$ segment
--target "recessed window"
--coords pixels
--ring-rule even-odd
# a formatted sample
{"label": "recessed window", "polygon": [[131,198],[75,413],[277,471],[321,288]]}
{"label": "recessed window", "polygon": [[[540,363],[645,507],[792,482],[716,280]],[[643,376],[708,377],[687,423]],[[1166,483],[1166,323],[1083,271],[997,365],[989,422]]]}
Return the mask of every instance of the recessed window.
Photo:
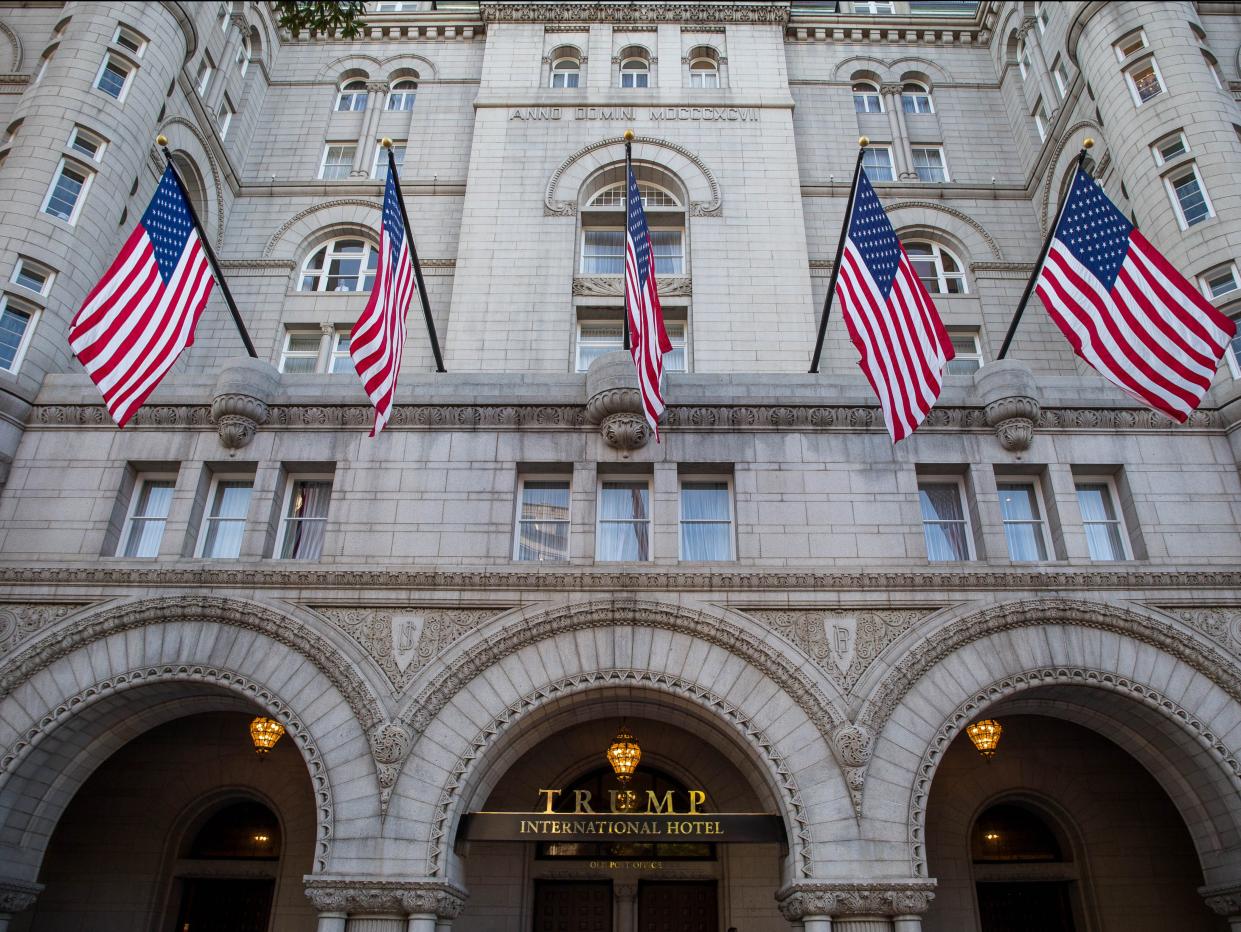
{"label": "recessed window", "polygon": [[20,306],[17,302],[6,295],[0,298],[0,369],[11,372],[17,372],[28,348],[33,331],[37,313],[34,308]]}
{"label": "recessed window", "polygon": [[135,68],[118,56],[110,54],[105,57],[95,82],[95,87],[119,101],[125,98]]}
{"label": "recessed window", "polygon": [[1229,366],[1234,380],[1241,379],[1241,320],[1234,312],[1232,319],[1237,328],[1236,332],[1237,334],[1230,342],[1229,350],[1226,355],[1227,355]]}
{"label": "recessed window", "polygon": [[243,77],[246,75],[252,54],[252,43],[249,37],[243,35],[242,39],[237,52],[235,60],[239,73]]}
{"label": "recessed window", "polygon": [[1165,184],[1171,197],[1182,229],[1187,229],[1214,216],[1214,212],[1196,165],[1191,163],[1183,169],[1174,172],[1165,178]]}
{"label": "recessed window", "polygon": [[931,562],[963,562],[972,559],[972,544],[963,490],[963,481],[958,478],[943,479],[927,479],[919,482],[918,486],[921,512],[928,558]]}
{"label": "recessed window", "polygon": [[[55,45],[45,51],[41,57],[40,64],[32,83],[36,86],[42,81],[59,45]],[[96,83],[98,84],[98,77]]]}
{"label": "recessed window", "polygon": [[551,65],[550,76],[550,88],[579,88],[581,68],[580,61],[577,57],[561,57],[554,60]]}
{"label": "recessed window", "polygon": [[1063,100],[1067,95],[1067,91],[1069,83],[1069,77],[1067,67],[1063,59],[1057,58],[1052,66],[1051,71],[1059,95]]}
{"label": "recessed window", "polygon": [[934,112],[932,97],[926,87],[917,83],[911,82],[904,85],[901,97],[903,111],[908,114],[928,114]]}
{"label": "recessed window", "polygon": [[298,291],[344,292],[370,291],[373,286],[378,262],[378,251],[368,242],[358,239],[339,239],[322,246],[311,255],[304,264]]}
{"label": "recessed window", "polygon": [[1032,67],[1030,54],[1028,44],[1023,40],[1018,42],[1017,51],[1017,58],[1020,74],[1023,79],[1027,77]]}
{"label": "recessed window", "polygon": [[970,375],[982,367],[983,361],[978,329],[965,329],[953,328],[948,330],[955,357],[947,363],[947,372],[951,374]]}
{"label": "recessed window", "polygon": [[1077,480],[1076,492],[1084,526],[1091,559],[1097,561],[1119,561],[1127,558],[1124,542],[1124,529],[1115,504],[1114,489],[1110,479]]}
{"label": "recessed window", "polygon": [[734,539],[731,483],[726,479],[714,478],[710,479],[682,479],[680,486],[680,560],[692,562],[728,561],[734,559],[733,546]]}
{"label": "recessed window", "polygon": [[1160,166],[1189,153],[1190,149],[1185,134],[1179,131],[1157,141],[1151,148],[1152,154],[1157,165]]}
{"label": "recessed window", "polygon": [[90,185],[92,173],[63,158],[61,158],[42,207],[43,212],[71,224],[75,223]]}
{"label": "recessed window", "polygon": [[632,50],[627,50],[620,64],[620,87],[625,88],[646,88],[650,86],[650,63],[644,53],[636,53]]}
{"label": "recessed window", "polygon": [[226,97],[220,104],[216,115],[219,132],[221,139],[226,138],[232,119],[235,114],[233,107]]}
{"label": "recessed window", "polygon": [[313,373],[317,371],[321,352],[323,333],[318,330],[297,330],[291,329],[286,332],[278,370],[285,373]]}
{"label": "recessed window", "polygon": [[356,153],[356,144],[328,143],[325,147],[319,171],[319,178],[326,180],[336,180],[348,178],[352,170],[353,163]]}
{"label": "recessed window", "polygon": [[938,146],[912,147],[912,153],[915,170],[919,180],[925,182],[946,182],[950,181],[942,147]]}
{"label": "recessed window", "polygon": [[[578,323],[576,345],[576,372],[585,372],[598,356],[623,349],[623,324],[619,320],[584,320]],[[687,333],[685,321],[666,321],[665,328],[673,349],[662,358],[665,372],[687,372]]]}
{"label": "recessed window", "polygon": [[334,109],[338,112],[365,111],[367,104],[368,94],[365,81],[358,79],[349,81],[342,85],[338,93]]}
{"label": "recessed window", "polygon": [[1049,129],[1049,121],[1043,101],[1040,99],[1037,103],[1033,113],[1033,117],[1038,135],[1041,141],[1046,141]]}
{"label": "recessed window", "polygon": [[[638,181],[640,199],[645,210],[664,208],[680,209],[682,205],[678,198],[671,192],[664,188],[648,182]],[[618,182],[602,189],[592,197],[588,205],[588,209],[605,208],[619,208],[624,209],[627,205],[627,187],[625,182]]]}
{"label": "recessed window", "polygon": [[10,279],[13,283],[45,297],[49,294],[54,277],[54,272],[48,268],[23,257],[19,257],[14,266]]}
{"label": "recessed window", "polygon": [[570,510],[570,483],[568,479],[523,477],[520,481],[516,524],[514,534],[514,561],[551,562],[568,560],[569,554]]}
{"label": "recessed window", "polygon": [[853,7],[853,13],[872,15],[892,15],[895,11],[895,4],[892,2],[882,2],[882,0],[854,0]]}
{"label": "recessed window", "polygon": [[651,558],[650,537],[649,482],[645,480],[605,480],[600,481],[599,490],[596,559],[600,561],[646,561]]}
{"label": "recessed window", "polygon": [[415,103],[417,90],[417,84],[414,80],[405,79],[393,82],[386,103],[386,111],[413,111]]}
{"label": "recessed window", "polygon": [[122,536],[122,545],[117,555],[125,557],[152,558],[158,555],[170,510],[175,482],[175,476],[142,474],[137,477]]}
{"label": "recessed window", "polygon": [[1050,20],[1049,4],[1045,2],[1035,2],[1035,17],[1040,33],[1045,32]]}
{"label": "recessed window", "polygon": [[968,290],[962,263],[951,251],[935,242],[913,240],[903,244],[912,265],[929,293],[936,294],[966,294]]}
{"label": "recessed window", "polygon": [[1010,560],[1017,562],[1042,561],[1047,559],[1047,547],[1041,505],[1041,498],[1035,481],[997,483],[1004,529],[1007,542]]}
{"label": "recessed window", "polygon": [[198,556],[208,558],[231,559],[240,555],[244,529],[252,492],[253,482],[250,478],[217,477],[213,480],[208,499],[208,507],[201,535]]}
{"label": "recessed window", "polygon": [[1147,48],[1148,42],[1144,31],[1139,30],[1127,35],[1116,43],[1114,47],[1118,60],[1122,61],[1129,56]]}
{"label": "recessed window", "polygon": [[1214,58],[1204,50],[1202,54],[1206,65],[1218,89],[1224,89],[1224,83],[1219,68],[1218,64]]}
{"label": "recessed window", "polygon": [[97,135],[76,125],[68,139],[68,147],[97,162],[101,161],[106,145],[105,141]]}
{"label": "recessed window", "polygon": [[289,478],[286,488],[285,501],[278,537],[280,542],[276,558],[294,560],[318,560],[322,552],[332,485],[331,477],[294,477]]}
{"label": "recessed window", "polygon": [[[377,143],[375,155],[372,167],[372,177],[386,184],[389,166],[389,162],[386,149],[384,149],[381,143]],[[394,141],[391,149],[397,168],[399,177],[403,164],[407,149],[405,140]]]}
{"label": "recessed window", "polygon": [[141,57],[145,50],[148,41],[135,31],[127,27],[118,25],[112,41],[137,57]]}
{"label": "recessed window", "polygon": [[852,87],[852,94],[856,113],[884,113],[882,98],[876,85],[868,82],[857,82]]}
{"label": "recessed window", "polygon": [[718,64],[714,59],[707,57],[699,57],[691,59],[689,65],[690,86],[694,88],[720,88],[720,76]]}
{"label": "recessed window", "polygon": [[350,347],[351,331],[347,329],[338,329],[332,336],[332,342],[329,354],[328,370],[330,373],[355,372],[355,366],[350,353]]}
{"label": "recessed window", "polygon": [[205,97],[209,87],[215,70],[213,64],[208,56],[204,56],[200,62],[197,71],[195,81],[195,86],[200,97]]}
{"label": "recessed window", "polygon": [[864,152],[862,165],[870,181],[894,181],[894,173],[890,148],[885,145],[873,145],[867,147]]}
{"label": "recessed window", "polygon": [[[625,270],[625,232],[620,230],[608,230],[588,229],[583,231],[583,244],[581,272],[585,275],[623,275]],[[681,230],[665,230],[651,229],[650,234],[655,260],[655,276],[679,276],[685,274],[683,234]]]}
{"label": "recessed window", "polygon": [[1125,76],[1135,102],[1139,106],[1151,100],[1164,92],[1164,86],[1156,63],[1153,58],[1147,58],[1124,71]]}
{"label": "recessed window", "polygon": [[1240,287],[1237,267],[1234,262],[1209,271],[1200,276],[1199,280],[1204,294],[1209,299],[1221,297],[1235,291]]}

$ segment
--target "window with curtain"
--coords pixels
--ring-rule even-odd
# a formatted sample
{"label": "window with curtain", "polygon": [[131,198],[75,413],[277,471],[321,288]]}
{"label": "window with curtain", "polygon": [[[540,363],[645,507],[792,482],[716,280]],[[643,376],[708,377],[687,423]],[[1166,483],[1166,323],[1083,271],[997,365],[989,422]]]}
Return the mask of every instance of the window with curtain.
{"label": "window with curtain", "polygon": [[1014,561],[1042,561],[1048,559],[1044,528],[1036,487],[1033,482],[998,483],[1001,511],[1010,559]]}
{"label": "window with curtain", "polygon": [[600,561],[646,561],[650,559],[650,532],[649,483],[645,480],[610,480],[601,482],[599,490],[596,559]]}
{"label": "window with curtain", "polygon": [[1092,561],[1116,561],[1126,559],[1121,522],[1116,510],[1110,483],[1102,480],[1076,482],[1076,493],[1086,533],[1088,548]]}
{"label": "window with curtain", "polygon": [[925,481],[919,483],[919,495],[928,559],[933,562],[950,561],[967,561],[971,558],[969,532],[959,480],[946,481]]}
{"label": "window with curtain", "polygon": [[718,65],[714,59],[708,57],[694,58],[689,64],[690,86],[697,88],[720,88],[720,77]]}
{"label": "window with curtain", "polygon": [[30,339],[36,314],[36,309],[24,310],[6,295],[0,298],[0,369],[11,372],[16,372],[20,366]]}
{"label": "window with curtain", "polygon": [[570,484],[568,479],[522,479],[520,486],[517,525],[515,529],[514,559],[518,561],[546,562],[567,560],[569,555],[570,508]]}
{"label": "window with curtain", "polygon": [[730,483],[722,479],[710,480],[682,480],[680,492],[680,560],[693,562],[724,561],[733,560],[733,513]]}
{"label": "window with curtain", "polygon": [[624,58],[620,65],[620,87],[625,88],[646,88],[650,86],[650,63],[644,54],[635,54],[631,52],[629,57]]}
{"label": "window with curtain", "polygon": [[359,79],[349,81],[342,85],[338,93],[334,109],[339,112],[364,111],[367,105],[368,95],[365,81]]}
{"label": "window with curtain", "polygon": [[286,503],[282,521],[278,559],[316,560],[321,557],[332,485],[330,479],[304,479],[292,478],[289,482],[286,494]]}
{"label": "window with curtain", "polygon": [[[594,360],[600,356],[623,348],[623,326],[620,319],[612,320],[584,320],[579,322],[577,331],[575,368],[577,372],[586,372]],[[687,335],[686,322],[665,320],[665,329],[673,348],[663,356],[664,372],[687,372]]]}
{"label": "window with curtain", "polygon": [[157,556],[169,513],[175,481],[173,477],[139,476],[131,500],[130,511],[122,538],[120,556],[150,558]]}
{"label": "window with curtain", "polygon": [[946,371],[951,374],[971,374],[981,368],[983,362],[978,329],[953,328],[949,330],[949,337],[954,350],[954,358],[948,361]]}
{"label": "window with curtain", "polygon": [[580,59],[572,57],[561,57],[552,62],[550,74],[550,87],[555,88],[579,88],[581,68]]}
{"label": "window with curtain", "polygon": [[207,514],[204,520],[199,555],[206,558],[235,558],[240,555],[243,533],[251,496],[253,483],[251,479],[217,479],[212,486]]}
{"label": "window with curtain", "polygon": [[412,111],[416,100],[417,83],[413,80],[405,79],[393,83],[386,102],[386,111]]}
{"label": "window with curtain", "polygon": [[871,145],[865,149],[863,157],[863,165],[868,177],[872,182],[887,181],[894,181],[894,176],[890,148],[886,146]]}
{"label": "window with curtain", "polygon": [[858,82],[853,85],[852,90],[855,109],[855,113],[883,113],[882,99],[877,86],[868,82]]}
{"label": "window with curtain", "polygon": [[921,84],[911,82],[904,84],[902,92],[902,110],[908,114],[928,114],[934,112],[932,99],[929,91]]}

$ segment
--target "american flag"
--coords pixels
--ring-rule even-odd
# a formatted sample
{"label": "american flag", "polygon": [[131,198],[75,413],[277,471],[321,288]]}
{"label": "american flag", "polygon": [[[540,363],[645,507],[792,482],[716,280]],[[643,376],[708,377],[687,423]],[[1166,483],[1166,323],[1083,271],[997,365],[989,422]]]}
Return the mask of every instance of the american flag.
{"label": "american flag", "polygon": [[192,344],[196,325],[209,296],[213,283],[209,263],[171,165],[166,168],[151,203],[114,262],[88,296],[69,326],[69,342],[73,351],[103,395],[104,402],[118,426],[123,428],[173,365],[183,349]]}
{"label": "american flag", "polygon": [[850,218],[836,286],[850,338],[860,355],[859,364],[879,399],[889,432],[895,442],[906,438],[923,421],[941,393],[943,368],[954,355],[952,344],[931,299],[894,232],[864,170],[859,170],[853,212]]}
{"label": "american flag", "polygon": [[369,301],[352,331],[350,342],[350,356],[376,411],[371,437],[380,432],[389,421],[407,333],[406,314],[416,287],[415,275],[400,206],[399,182],[395,171],[389,170],[387,178],[382,219],[376,277]]}
{"label": "american flag", "polygon": [[625,299],[630,337],[631,354],[636,367],[640,391],[646,418],[658,440],[658,423],[665,407],[662,397],[663,356],[671,351],[673,347],[667,335],[658,296],[651,240],[636,179],[630,167],[628,174],[625,285]]}
{"label": "american flag", "polygon": [[1079,355],[1109,381],[1147,405],[1183,423],[1200,403],[1211,384],[1219,361],[1236,329],[1235,324],[1211,305],[1136,229],[1087,173],[1078,169],[1035,287],[1051,317]]}

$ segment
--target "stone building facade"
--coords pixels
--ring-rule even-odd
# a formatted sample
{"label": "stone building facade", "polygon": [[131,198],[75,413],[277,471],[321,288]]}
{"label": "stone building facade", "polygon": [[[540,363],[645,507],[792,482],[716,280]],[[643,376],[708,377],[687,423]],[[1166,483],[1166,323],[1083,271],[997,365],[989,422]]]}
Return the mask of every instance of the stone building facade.
{"label": "stone building facade", "polygon": [[[0,2],[0,462],[0,929],[522,932],[529,929],[934,932],[1020,928],[1241,930],[1241,368],[1230,354],[1202,408],[1180,427],[1138,406],[1079,363],[1035,301],[1006,361],[997,351],[1084,139],[1096,140],[1085,164],[1152,241],[1223,309],[1241,298],[1240,19],[1233,4],[1170,2],[373,3],[358,38],[283,35],[268,3]],[[116,430],[66,343],[67,323],[145,208],[163,165],[155,135],[164,133],[259,351],[248,360],[217,291],[191,348],[126,430]],[[838,316],[829,321],[822,373],[806,374],[861,134],[871,180],[934,295],[959,352],[939,406],[913,437],[893,447]],[[604,751],[623,722],[642,744],[638,774],[652,786],[706,792],[708,812],[775,815],[778,837],[702,844],[620,845],[477,837],[469,813],[538,811],[541,788],[609,787]],[[448,372],[438,375],[414,307],[393,422],[371,440],[371,408],[345,361],[380,210],[380,138],[392,138]],[[643,429],[619,335],[618,193],[626,128],[657,243],[659,283],[677,352],[659,441]],[[287,734],[261,764],[245,729],[255,715],[279,720]],[[983,717],[1004,726],[995,759],[983,760],[963,730]],[[220,919],[222,901],[251,905],[244,918]]]}

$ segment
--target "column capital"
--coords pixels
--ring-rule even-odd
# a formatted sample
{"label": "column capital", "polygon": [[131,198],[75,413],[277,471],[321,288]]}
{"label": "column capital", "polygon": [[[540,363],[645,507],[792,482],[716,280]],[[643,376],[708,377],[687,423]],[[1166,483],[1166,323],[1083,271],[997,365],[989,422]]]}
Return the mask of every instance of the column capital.
{"label": "column capital", "polygon": [[367,81],[365,86],[369,94],[387,93],[389,90],[389,85],[387,81]]}
{"label": "column capital", "polygon": [[782,915],[789,921],[798,921],[817,916],[837,918],[855,916],[913,916],[925,912],[934,896],[935,880],[911,880],[875,881],[809,881],[793,883],[781,889],[776,895]]}
{"label": "column capital", "polygon": [[33,905],[38,895],[44,888],[43,884],[32,882],[14,880],[0,879],[0,915],[20,913]]}
{"label": "column capital", "polygon": [[903,84],[899,83],[885,83],[880,85],[879,91],[881,95],[890,96],[899,96],[903,91]]}
{"label": "column capital", "polygon": [[1227,918],[1241,915],[1241,883],[1225,884],[1199,887],[1198,892],[1203,898],[1208,908],[1218,915]]}
{"label": "column capital", "polygon": [[1034,16],[1026,16],[1022,21],[1016,32],[1018,39],[1023,40],[1034,30],[1037,21]]}
{"label": "column capital", "polygon": [[436,880],[412,881],[366,878],[307,875],[304,879],[306,896],[319,912],[378,913],[393,913],[433,915],[440,919],[455,920],[463,909],[469,892],[453,884]]}

